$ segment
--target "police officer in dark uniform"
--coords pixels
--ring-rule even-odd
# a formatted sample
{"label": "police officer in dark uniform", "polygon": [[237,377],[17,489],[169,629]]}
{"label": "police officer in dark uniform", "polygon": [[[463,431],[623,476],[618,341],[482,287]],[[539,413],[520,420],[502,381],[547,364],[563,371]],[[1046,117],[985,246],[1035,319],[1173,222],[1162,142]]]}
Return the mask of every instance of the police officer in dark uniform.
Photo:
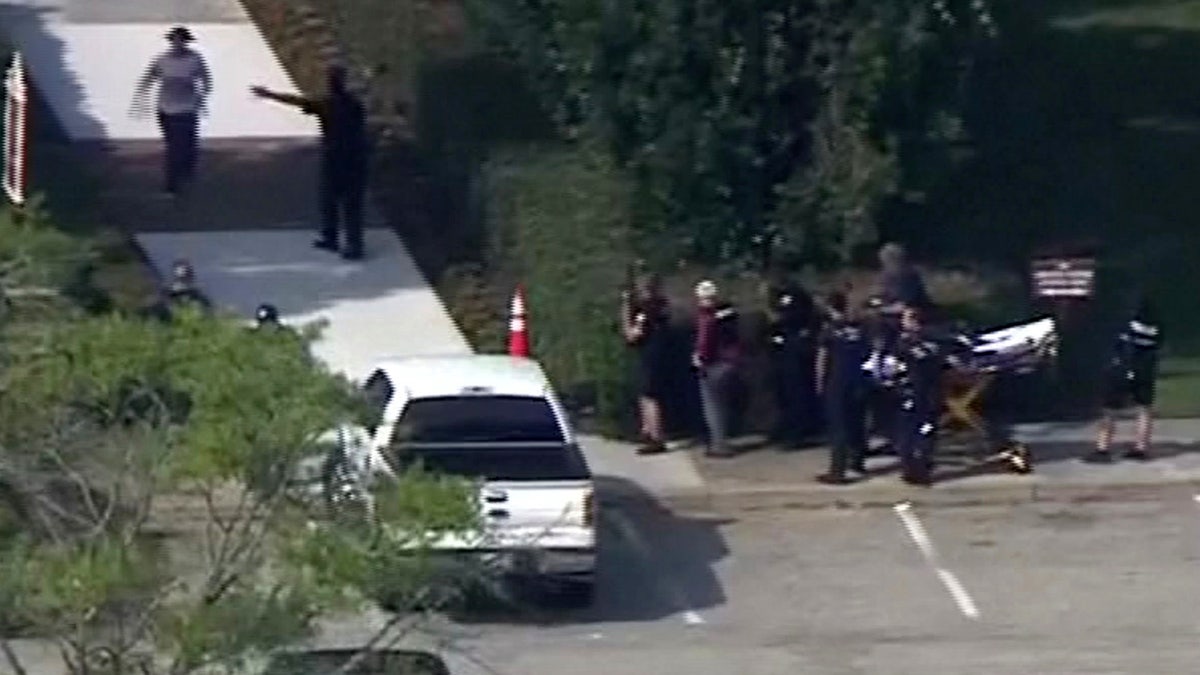
{"label": "police officer in dark uniform", "polygon": [[946,360],[942,345],[928,337],[924,328],[920,308],[906,307],[901,314],[901,331],[895,348],[900,370],[896,391],[899,404],[895,423],[896,427],[897,453],[900,458],[903,481],[915,485],[930,485],[939,419],[941,411],[941,379]]}
{"label": "police officer in dark uniform", "polygon": [[[849,308],[846,294],[838,292],[832,295],[827,302],[829,317],[822,334],[817,369],[819,390],[824,398],[830,447],[830,467],[828,472],[818,477],[819,481],[834,485],[846,484],[865,474],[864,460],[867,448],[866,429],[866,399],[870,383],[862,367],[870,354],[869,336],[859,318]],[[847,472],[859,474],[852,479]]]}
{"label": "police officer in dark uniform", "polygon": [[[253,95],[299,108],[303,113],[317,117],[321,128],[321,160],[319,189],[319,203],[322,225],[314,247],[334,252],[340,251],[345,260],[360,260],[363,256],[363,226],[365,193],[368,175],[368,138],[366,109],[360,98],[349,89],[346,69],[336,65],[329,68],[327,75],[327,91],[325,97],[313,98],[272,91],[259,85],[251,88]],[[339,228],[344,235],[344,242],[339,246]]]}
{"label": "police officer in dark uniform", "polygon": [[1160,350],[1163,342],[1162,330],[1157,315],[1148,299],[1142,297],[1132,317],[1122,328],[1118,336],[1107,368],[1102,417],[1099,426],[1095,450],[1083,459],[1095,463],[1111,462],[1110,450],[1117,413],[1132,406],[1137,410],[1137,428],[1134,446],[1126,453],[1126,457],[1138,461],[1148,461],[1152,429],[1152,410],[1154,402]]}
{"label": "police officer in dark uniform", "polygon": [[797,447],[820,430],[820,408],[817,397],[815,368],[819,319],[812,297],[802,286],[780,275],[774,278],[768,288],[769,341],[771,360],[771,380],[776,406],[776,417],[773,438],[778,442]]}
{"label": "police officer in dark uniform", "polygon": [[[901,330],[901,315],[905,307],[913,307],[921,311],[930,310],[932,303],[919,271],[910,263],[905,247],[893,241],[882,246],[878,255],[880,269],[877,292],[871,303],[877,317],[874,326],[876,348],[884,353],[894,353]],[[898,431],[893,418],[898,402],[891,397],[891,391],[877,391],[871,405],[877,429],[887,437],[894,447]]]}

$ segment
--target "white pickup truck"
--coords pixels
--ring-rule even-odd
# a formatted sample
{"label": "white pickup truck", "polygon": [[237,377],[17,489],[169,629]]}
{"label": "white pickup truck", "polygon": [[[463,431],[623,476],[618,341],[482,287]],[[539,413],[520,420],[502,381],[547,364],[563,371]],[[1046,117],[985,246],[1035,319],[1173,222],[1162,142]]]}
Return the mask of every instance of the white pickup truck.
{"label": "white pickup truck", "polygon": [[382,360],[363,383],[363,390],[379,421],[373,428],[343,428],[340,463],[332,471],[326,464],[322,486],[326,496],[355,492],[365,485],[397,474],[418,461],[428,470],[480,481],[479,501],[485,532],[449,536],[433,546],[448,553],[476,555],[500,562],[506,574],[536,578],[579,604],[592,601],[597,560],[597,512],[593,479],[561,405],[540,366],[530,359],[492,355],[441,356]]}

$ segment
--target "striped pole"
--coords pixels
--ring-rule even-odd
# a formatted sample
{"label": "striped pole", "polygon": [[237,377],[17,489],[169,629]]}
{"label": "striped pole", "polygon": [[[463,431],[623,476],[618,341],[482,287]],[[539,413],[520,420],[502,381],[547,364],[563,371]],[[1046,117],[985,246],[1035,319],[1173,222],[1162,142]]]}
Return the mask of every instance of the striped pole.
{"label": "striped pole", "polygon": [[22,57],[18,51],[14,56],[6,74],[5,83],[5,111],[3,135],[3,168],[2,185],[5,193],[13,205],[20,207],[24,205],[26,200],[27,174],[27,122],[29,95]]}

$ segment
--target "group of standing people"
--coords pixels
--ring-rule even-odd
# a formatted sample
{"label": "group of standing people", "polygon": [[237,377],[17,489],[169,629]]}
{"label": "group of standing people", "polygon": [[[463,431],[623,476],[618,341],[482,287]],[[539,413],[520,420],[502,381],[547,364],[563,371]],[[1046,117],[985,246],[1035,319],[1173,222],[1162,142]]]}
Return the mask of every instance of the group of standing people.
{"label": "group of standing people", "polygon": [[[818,299],[787,278],[775,277],[769,287],[769,373],[775,406],[774,441],[797,446],[823,433],[830,450],[828,470],[816,479],[837,486],[865,478],[869,423],[899,458],[903,481],[916,485],[930,485],[935,451],[944,406],[942,380],[946,368],[971,369],[970,356],[960,337],[933,326],[933,304],[922,279],[899,244],[886,244],[879,252],[880,271],[874,293],[867,302],[855,302],[845,288]],[[694,287],[695,320],[691,359],[704,424],[708,457],[732,456],[727,428],[732,412],[731,392],[743,362],[742,332],[736,307],[722,298],[714,281],[703,280]],[[1101,418],[1095,450],[1083,459],[1093,462],[1110,462],[1114,422],[1118,412],[1131,407],[1137,411],[1137,433],[1126,458],[1148,460],[1161,329],[1148,301],[1142,299],[1122,326],[1106,366]],[[660,453],[667,449],[662,404],[673,392],[669,307],[654,274],[642,274],[623,298],[621,317],[624,340],[637,351],[642,454]],[[1031,470],[1031,458],[1025,446],[1014,442],[995,419],[987,420],[987,441],[997,452],[995,456],[1022,474]]]}
{"label": "group of standing people", "polygon": [[[799,284],[778,276],[769,287],[769,332],[770,370],[775,406],[774,440],[796,446],[825,431],[831,446],[830,469],[818,479],[835,485],[851,482],[865,472],[868,417],[875,417],[876,427],[893,439],[893,446],[904,462],[906,479],[918,484],[928,482],[932,444],[939,412],[939,385],[933,367],[937,344],[925,339],[922,321],[931,304],[921,277],[907,262],[903,247],[892,243],[881,248],[879,285],[870,307],[855,304],[846,289],[816,299]],[[690,363],[696,379],[709,457],[727,457],[733,454],[728,441],[733,389],[744,359],[739,311],[722,297],[715,282],[706,279],[695,286],[695,332]],[[638,351],[638,389],[643,455],[666,450],[662,403],[672,387],[668,306],[654,274],[642,274],[624,298],[621,315],[624,339]],[[880,395],[863,365],[877,349],[900,355],[910,363],[906,377]]]}
{"label": "group of standing people", "polygon": [[[320,174],[316,188],[320,225],[314,247],[341,254],[345,260],[361,260],[364,254],[363,230],[365,193],[367,182],[369,148],[366,109],[361,99],[348,85],[346,68],[334,64],[328,69],[325,93],[317,98],[273,91],[263,86],[250,87],[251,95],[294,107],[319,121],[321,132]],[[196,37],[186,26],[176,26],[167,33],[168,48],[153,59],[135,85],[134,112],[143,112],[151,89],[157,87],[155,111],[164,145],[164,191],[172,197],[180,197],[194,182],[199,161],[200,120],[209,113],[209,102],[213,89],[213,79],[205,58],[194,46]]]}

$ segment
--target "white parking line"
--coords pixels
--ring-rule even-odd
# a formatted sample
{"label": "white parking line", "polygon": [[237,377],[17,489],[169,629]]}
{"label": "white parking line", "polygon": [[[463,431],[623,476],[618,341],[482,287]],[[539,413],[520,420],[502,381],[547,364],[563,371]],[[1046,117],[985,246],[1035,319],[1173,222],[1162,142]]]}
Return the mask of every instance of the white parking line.
{"label": "white parking line", "polygon": [[912,540],[948,591],[963,615],[972,619],[979,619],[980,613],[974,601],[961,582],[952,572],[942,566],[932,541],[921,522],[911,510],[911,504],[904,502],[895,505],[894,510]]}
{"label": "white parking line", "polygon": [[1194,494],[1194,501],[1200,504],[1200,494],[1196,494],[1195,496]]}
{"label": "white parking line", "polygon": [[[668,600],[673,603],[681,615],[685,624],[689,626],[697,626],[706,624],[705,619],[696,611],[692,608],[686,594],[676,581],[671,577],[653,572],[653,565],[648,565],[659,587],[669,596]],[[653,561],[654,555],[650,547],[625,515],[612,510],[606,510],[604,514],[628,545],[632,547],[638,556],[648,563]]]}

